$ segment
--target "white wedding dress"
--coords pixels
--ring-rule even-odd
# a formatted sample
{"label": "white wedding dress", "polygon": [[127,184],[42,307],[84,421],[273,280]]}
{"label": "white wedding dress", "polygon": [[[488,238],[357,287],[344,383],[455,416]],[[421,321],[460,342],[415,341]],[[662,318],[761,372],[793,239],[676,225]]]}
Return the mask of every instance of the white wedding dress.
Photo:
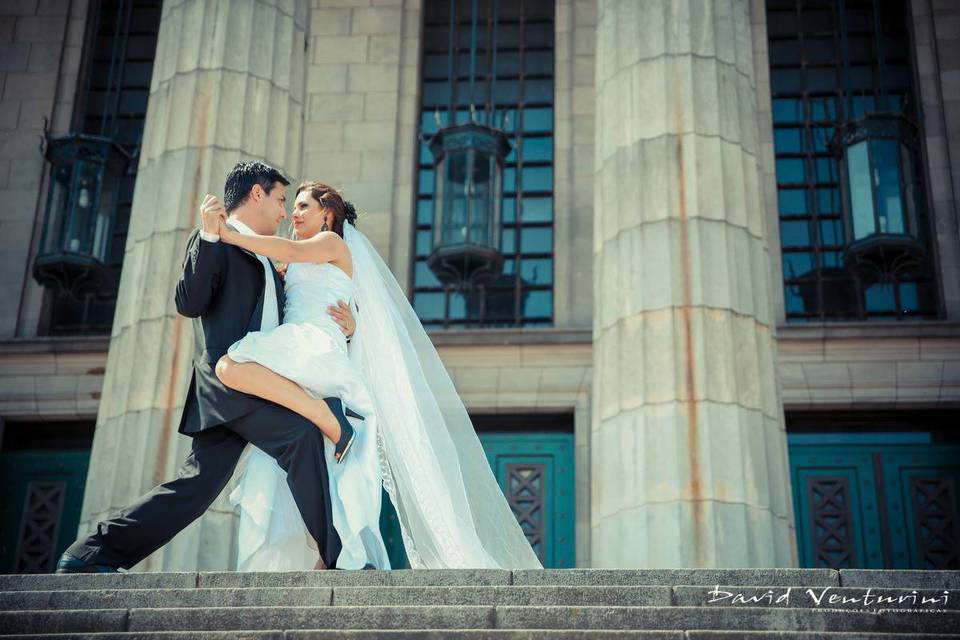
{"label": "white wedding dress", "polygon": [[[353,279],[333,264],[290,264],[286,273],[284,323],[271,331],[249,333],[227,351],[236,362],[255,361],[296,382],[316,397],[336,396],[366,420],[350,420],[358,435],[344,463],[335,464],[333,443],[325,439],[334,525],[344,544],[336,568],[358,569],[369,563],[380,569],[391,568],[379,528],[382,490],[386,490],[397,513],[406,554],[411,568],[542,568],[493,475],[463,403],[430,340],[396,280],[367,238],[350,224],[345,224],[344,238],[353,259]],[[240,464],[241,476],[230,500],[240,508],[237,567],[244,572],[312,569],[319,553],[301,518],[281,468],[272,458],[250,445]],[[358,324],[349,351],[341,331],[326,311],[339,300],[350,300]]]}
{"label": "white wedding dress", "polygon": [[[361,568],[368,563],[383,570],[391,568],[379,528],[382,488],[377,449],[377,420],[372,401],[356,366],[350,361],[344,335],[326,309],[353,298],[353,280],[337,266],[327,263],[297,263],[289,265],[285,279],[286,301],[283,324],[270,331],[250,333],[229,348],[228,355],[237,362],[256,362],[295,382],[316,397],[339,396],[344,405],[366,418],[362,421],[349,419],[356,431],[355,442],[342,464],[336,464],[333,442],[324,438],[330,485],[333,522],[343,546],[336,565],[343,569]],[[242,508],[238,547],[238,571],[273,571],[313,569],[319,553],[301,518],[286,481],[286,475],[272,457],[250,445],[245,467],[230,500]]]}

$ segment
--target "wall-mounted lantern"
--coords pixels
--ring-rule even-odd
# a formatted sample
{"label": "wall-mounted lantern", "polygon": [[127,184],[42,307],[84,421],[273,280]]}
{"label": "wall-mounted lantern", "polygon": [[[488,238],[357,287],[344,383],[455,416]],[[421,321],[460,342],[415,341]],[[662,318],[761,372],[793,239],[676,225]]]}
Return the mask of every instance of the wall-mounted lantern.
{"label": "wall-mounted lantern", "polygon": [[503,131],[482,124],[473,122],[442,129],[430,140],[435,172],[434,214],[432,251],[426,263],[442,283],[462,288],[489,283],[502,272],[503,258],[500,249],[504,161],[511,147]]}
{"label": "wall-mounted lantern", "polygon": [[111,138],[81,134],[71,134],[63,137],[46,136],[44,154],[50,166],[50,181],[41,241],[33,272],[35,278],[41,285],[63,291],[75,297],[95,293],[102,285],[106,269],[120,179],[125,173],[131,157]]}
{"label": "wall-mounted lantern", "polygon": [[918,220],[917,166],[918,156],[917,127],[901,113],[869,113],[836,129],[830,144],[839,161],[846,237],[845,260],[849,267],[880,280],[887,280],[916,267],[923,255],[923,241]]}

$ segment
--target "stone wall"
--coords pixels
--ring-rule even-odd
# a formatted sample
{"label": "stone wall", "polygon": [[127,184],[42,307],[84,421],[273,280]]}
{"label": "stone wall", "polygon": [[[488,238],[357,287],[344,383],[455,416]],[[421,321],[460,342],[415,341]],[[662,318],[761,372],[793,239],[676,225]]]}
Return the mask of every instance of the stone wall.
{"label": "stone wall", "polygon": [[944,310],[948,319],[960,322],[960,237],[958,213],[960,186],[960,80],[960,4],[943,0],[911,0],[916,80],[921,104],[923,133],[925,137],[924,152],[929,210],[932,215],[937,257],[939,262]]}
{"label": "stone wall", "polygon": [[28,339],[0,342],[0,419],[41,421],[48,420],[91,420],[95,418],[99,407],[106,363],[107,339],[101,337],[91,338]]}
{"label": "stone wall", "polygon": [[35,334],[39,317],[42,289],[33,281],[30,268],[39,238],[46,197],[46,164],[40,152],[40,148],[45,120],[54,134],[69,131],[82,48],[87,2],[63,0],[11,0],[0,4],[0,152],[0,296],[6,302],[0,310],[0,338]]}
{"label": "stone wall", "polygon": [[555,75],[554,189],[554,325],[559,328],[589,328],[592,321],[592,250],[594,179],[591,160],[594,154],[596,88],[595,84],[596,28],[596,0],[558,0],[556,7]]}
{"label": "stone wall", "polygon": [[762,200],[766,220],[767,238],[770,248],[771,296],[776,324],[783,324],[785,320],[785,306],[782,279],[782,257],[780,243],[777,183],[776,179],[769,63],[768,39],[766,25],[766,0],[750,0],[750,21],[753,55],[753,66],[756,88],[757,144],[757,160]]}
{"label": "stone wall", "polygon": [[310,18],[302,178],[319,179],[343,190],[345,197],[355,203],[359,213],[358,226],[378,249],[404,288],[409,284],[412,214],[418,122],[420,0],[314,0]]}

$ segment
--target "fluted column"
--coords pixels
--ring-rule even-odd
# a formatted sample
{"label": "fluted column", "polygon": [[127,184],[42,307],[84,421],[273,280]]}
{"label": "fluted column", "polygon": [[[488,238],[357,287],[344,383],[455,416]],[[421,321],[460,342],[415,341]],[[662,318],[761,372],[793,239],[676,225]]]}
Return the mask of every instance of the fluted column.
{"label": "fluted column", "polygon": [[748,0],[600,0],[597,33],[597,100],[594,253],[594,359],[592,440],[592,561],[595,567],[732,567],[796,565],[796,553],[786,445],[776,366],[770,266],[758,176],[756,106]]}
{"label": "fluted column", "polygon": [[[118,299],[83,508],[81,533],[159,482],[173,478],[189,447],[189,438],[178,435],[177,428],[190,375],[193,343],[191,321],[176,314],[173,295],[189,232],[197,225],[199,203],[206,192],[222,195],[225,175],[239,159],[263,159],[294,177],[298,175],[301,152],[305,43],[309,0],[233,0],[227,1],[177,0],[164,2],[147,114]],[[145,570],[232,569],[235,555],[235,515],[223,494],[207,514],[139,567]]]}

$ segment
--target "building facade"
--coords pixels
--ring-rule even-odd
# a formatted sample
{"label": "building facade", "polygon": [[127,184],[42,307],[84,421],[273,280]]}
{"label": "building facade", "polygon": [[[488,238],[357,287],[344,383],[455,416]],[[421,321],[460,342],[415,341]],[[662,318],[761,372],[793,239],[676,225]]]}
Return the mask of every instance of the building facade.
{"label": "building facade", "polygon": [[[59,552],[81,531],[175,473],[189,446],[176,431],[192,359],[191,323],[174,312],[172,291],[199,202],[239,159],[264,159],[296,179],[319,179],[340,187],[360,212],[359,223],[404,286],[463,397],[501,487],[546,567],[960,567],[960,160],[960,6],[935,0],[49,0],[24,0],[0,6],[0,293],[7,302],[0,313],[0,572],[49,572]],[[438,133],[474,122],[500,130],[507,141],[492,188],[495,274],[477,285],[453,286],[434,260],[448,230],[444,197],[457,172],[434,155]],[[204,516],[138,568],[154,570],[233,569],[237,516],[224,494]],[[388,508],[382,524],[400,567],[403,551]]]}

